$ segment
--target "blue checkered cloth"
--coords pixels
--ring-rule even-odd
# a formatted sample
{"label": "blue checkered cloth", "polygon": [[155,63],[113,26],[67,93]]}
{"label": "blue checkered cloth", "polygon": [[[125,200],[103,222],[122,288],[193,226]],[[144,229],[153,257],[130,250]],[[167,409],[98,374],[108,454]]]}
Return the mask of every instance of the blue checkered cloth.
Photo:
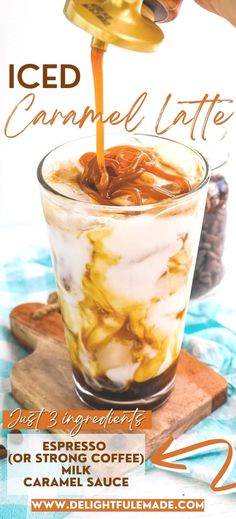
{"label": "blue checkered cloth", "polygon": [[[50,256],[48,250],[41,248],[33,251],[31,247],[22,253],[20,257],[11,260],[1,266],[0,275],[0,390],[1,410],[6,409],[13,409],[20,406],[11,395],[10,376],[13,365],[19,360],[26,356],[27,352],[19,345],[10,332],[8,319],[9,313],[14,306],[25,302],[38,301],[45,302],[49,292],[55,290],[55,283]],[[65,517],[64,513],[31,512],[27,496],[7,496],[7,464],[6,460],[1,460],[0,465],[0,519],[46,519],[50,517],[50,519]],[[7,432],[2,430],[2,414],[1,412],[0,423],[0,443],[6,445],[6,440]]]}
{"label": "blue checkered cloth", "polygon": [[[209,299],[198,302],[191,303],[187,319],[185,332],[184,347],[227,378],[229,385],[229,395],[227,403],[185,434],[177,441],[176,446],[183,443],[187,445],[196,442],[215,437],[229,438],[236,446],[236,310],[222,305],[214,300]],[[2,265],[0,276],[0,344],[0,387],[1,409],[13,409],[19,405],[12,398],[10,390],[10,375],[13,365],[27,354],[10,333],[8,319],[9,313],[12,308],[20,303],[34,301],[46,301],[48,293],[56,288],[49,252],[47,248],[34,249],[30,248],[18,257]],[[34,518],[53,519],[54,515],[57,519],[66,514],[56,513],[30,513],[27,497],[16,496],[13,503],[13,496],[7,496],[6,485],[6,461],[0,461],[1,498],[0,515],[1,519],[29,519]],[[204,481],[211,481],[223,462],[225,454],[219,451],[196,455],[187,461],[190,468],[190,477]],[[1,429],[0,443],[6,444],[6,433]],[[236,481],[236,471],[235,469],[229,479]],[[156,470],[151,463],[147,461],[147,469]]]}

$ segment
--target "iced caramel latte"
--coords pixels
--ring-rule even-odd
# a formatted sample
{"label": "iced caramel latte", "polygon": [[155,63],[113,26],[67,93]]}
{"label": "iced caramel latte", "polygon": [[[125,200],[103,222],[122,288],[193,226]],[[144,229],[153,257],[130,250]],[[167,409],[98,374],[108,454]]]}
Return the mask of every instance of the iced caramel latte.
{"label": "iced caramel latte", "polygon": [[137,135],[132,137],[111,135],[106,138],[109,144],[104,153],[105,161],[105,174],[101,174],[94,149],[95,138],[85,138],[62,145],[47,155],[40,164],[38,171],[44,212],[48,227],[66,338],[73,369],[73,376],[78,394],[85,402],[94,407],[133,408],[155,408],[167,399],[173,387],[176,368],[181,346],[186,311],[188,302],[201,227],[208,182],[207,166],[202,156],[195,151],[181,144],[153,136]]}

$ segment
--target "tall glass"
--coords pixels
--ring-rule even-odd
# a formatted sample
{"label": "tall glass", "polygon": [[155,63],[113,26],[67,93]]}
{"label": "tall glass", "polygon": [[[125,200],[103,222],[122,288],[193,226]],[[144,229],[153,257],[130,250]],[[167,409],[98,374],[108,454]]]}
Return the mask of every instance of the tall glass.
{"label": "tall glass", "polygon": [[40,183],[43,208],[48,227],[66,340],[69,350],[76,390],[80,398],[89,405],[96,408],[156,408],[168,398],[173,388],[177,363],[180,351],[186,312],[190,293],[209,179],[206,161],[199,153],[179,143],[149,135],[138,135],[131,137],[125,135],[108,135],[106,146],[126,144],[141,145],[162,150],[168,162],[192,175],[196,171],[202,175],[202,181],[197,188],[179,198],[164,200],[158,203],[140,206],[104,206],[89,202],[84,194],[71,196],[71,191],[67,193],[63,186],[51,184],[48,178],[52,171],[61,164],[72,166],[84,152],[94,151],[95,137],[84,138],[64,144],[50,152],[41,162],[38,168],[38,178]]}

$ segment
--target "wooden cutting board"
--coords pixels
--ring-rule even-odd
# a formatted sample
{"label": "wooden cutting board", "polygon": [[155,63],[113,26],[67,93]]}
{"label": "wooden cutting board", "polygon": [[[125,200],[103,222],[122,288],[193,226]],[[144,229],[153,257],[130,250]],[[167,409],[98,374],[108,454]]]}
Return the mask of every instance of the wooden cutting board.
{"label": "wooden cutting board", "polygon": [[[72,373],[67,348],[64,341],[63,325],[61,316],[59,312],[52,312],[39,319],[33,319],[32,315],[36,310],[43,309],[45,305],[38,303],[27,303],[14,308],[10,316],[11,330],[15,337],[33,353],[17,362],[13,370],[11,380],[13,397],[24,407],[28,409],[37,410],[44,408],[48,410],[71,409],[86,409],[85,405],[79,399],[75,392],[72,377]],[[146,435],[146,450],[147,456],[170,436],[178,436],[207,416],[226,401],[227,395],[227,382],[223,377],[190,354],[182,351],[180,357],[177,370],[175,389],[167,402],[153,413],[153,427]]]}

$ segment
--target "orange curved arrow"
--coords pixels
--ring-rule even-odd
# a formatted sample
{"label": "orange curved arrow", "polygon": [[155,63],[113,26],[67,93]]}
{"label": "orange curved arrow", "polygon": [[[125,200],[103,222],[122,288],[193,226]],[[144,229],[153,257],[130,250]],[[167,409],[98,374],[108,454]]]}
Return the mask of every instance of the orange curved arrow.
{"label": "orange curved arrow", "polygon": [[234,450],[230,442],[222,438],[218,438],[210,440],[206,440],[168,453],[166,451],[172,443],[174,438],[170,436],[161,446],[150,458],[152,463],[160,467],[177,470],[185,470],[187,469],[186,465],[182,464],[174,463],[165,461],[173,458],[183,457],[183,454],[188,454],[198,450],[202,450],[210,446],[216,446],[224,444],[228,447],[227,457],[226,458],[223,465],[213,480],[210,486],[214,492],[229,493],[235,490],[236,492],[236,483],[232,483],[224,486],[220,484],[225,480],[227,476],[231,466],[234,460]]}

